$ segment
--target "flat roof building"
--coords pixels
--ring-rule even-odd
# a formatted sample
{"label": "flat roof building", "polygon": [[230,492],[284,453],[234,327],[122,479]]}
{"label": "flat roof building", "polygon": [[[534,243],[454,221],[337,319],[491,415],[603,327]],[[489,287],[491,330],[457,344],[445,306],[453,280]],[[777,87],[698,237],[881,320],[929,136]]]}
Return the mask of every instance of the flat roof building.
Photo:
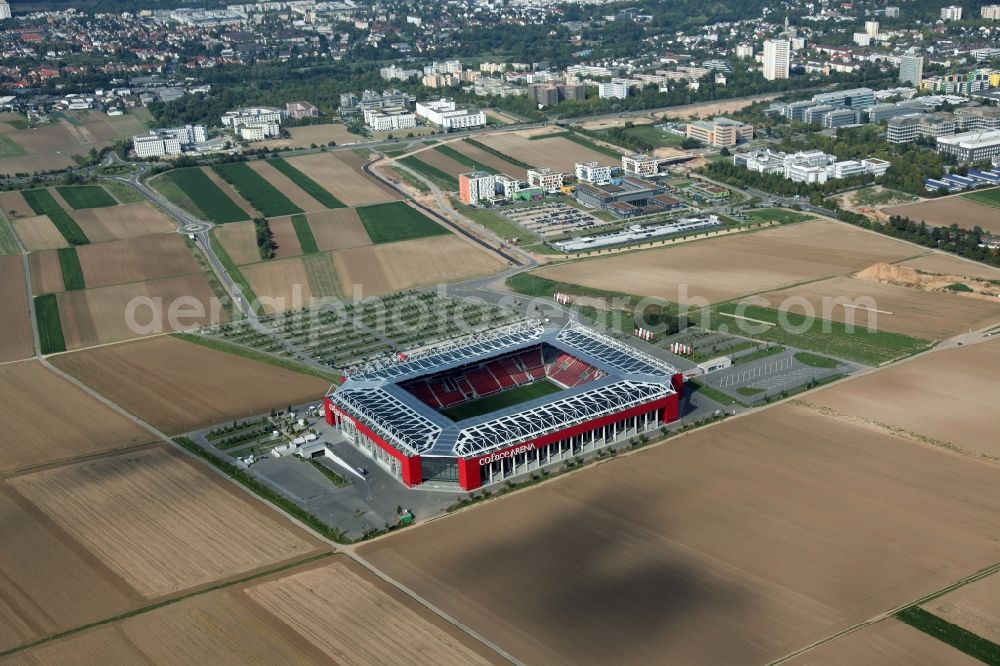
{"label": "flat roof building", "polygon": [[1000,130],[967,132],[946,137],[937,137],[937,149],[939,153],[951,155],[964,162],[977,162],[982,161],[1000,156]]}
{"label": "flat roof building", "polygon": [[686,127],[687,138],[693,138],[714,147],[730,147],[753,140],[753,126],[749,124],[723,117],[717,117],[710,121],[690,121]]}

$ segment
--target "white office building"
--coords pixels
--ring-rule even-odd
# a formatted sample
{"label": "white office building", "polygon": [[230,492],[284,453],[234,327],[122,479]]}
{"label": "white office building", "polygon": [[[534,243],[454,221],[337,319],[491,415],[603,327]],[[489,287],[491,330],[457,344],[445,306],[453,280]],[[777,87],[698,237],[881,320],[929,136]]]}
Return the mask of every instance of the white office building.
{"label": "white office building", "polygon": [[767,40],[764,42],[763,61],[763,76],[768,80],[785,79],[789,77],[790,55],[790,45],[788,40]]}
{"label": "white office building", "polygon": [[483,111],[471,112],[466,109],[457,109],[454,100],[443,98],[442,99],[424,102],[417,102],[416,107],[416,116],[432,124],[447,130],[486,126],[487,120]]}
{"label": "white office building", "polygon": [[280,125],[287,115],[286,110],[268,107],[246,107],[225,113],[221,118],[222,124],[227,127],[235,128],[243,124],[275,123]]}
{"label": "white office building", "polygon": [[599,97],[603,99],[624,99],[628,97],[629,93],[629,85],[628,81],[621,79],[613,79],[611,82],[598,84]]}
{"label": "white office building", "polygon": [[527,170],[527,178],[530,186],[535,187],[539,187],[549,193],[558,192],[563,185],[565,174],[558,172],[554,172],[549,168],[535,169]]}
{"label": "white office building", "polygon": [[133,137],[133,146],[137,157],[142,158],[154,158],[169,155],[178,155],[182,153],[180,142],[175,137],[169,136],[163,136],[154,132],[148,135],[141,135]]}
{"label": "white office building", "polygon": [[575,163],[575,176],[579,181],[597,185],[605,185],[611,182],[612,166],[602,166],[595,162],[589,162],[585,163]]}
{"label": "white office building", "polygon": [[402,130],[415,128],[417,125],[417,119],[415,114],[403,108],[396,108],[394,109],[366,109],[364,112],[364,119],[365,123],[372,131],[381,132]]}

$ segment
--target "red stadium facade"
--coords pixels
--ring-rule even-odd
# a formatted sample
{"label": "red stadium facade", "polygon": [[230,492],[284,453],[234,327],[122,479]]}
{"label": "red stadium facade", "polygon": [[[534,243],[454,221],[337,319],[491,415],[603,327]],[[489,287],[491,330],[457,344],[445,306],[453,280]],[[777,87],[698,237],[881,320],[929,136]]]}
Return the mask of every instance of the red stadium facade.
{"label": "red stadium facade", "polygon": [[[504,330],[416,358],[407,357],[353,374],[325,400],[326,419],[352,443],[409,487],[428,483],[470,491],[605,448],[679,419],[684,377],[665,362],[579,325],[548,331],[537,325],[521,325],[522,329]],[[536,382],[547,381],[559,388],[556,392],[456,421],[449,417],[448,406],[470,403]]]}

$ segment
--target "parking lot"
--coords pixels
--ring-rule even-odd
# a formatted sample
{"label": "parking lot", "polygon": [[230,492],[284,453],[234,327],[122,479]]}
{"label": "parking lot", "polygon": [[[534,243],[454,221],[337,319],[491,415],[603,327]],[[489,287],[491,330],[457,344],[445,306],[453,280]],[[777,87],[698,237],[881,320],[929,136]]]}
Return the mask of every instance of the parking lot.
{"label": "parking lot", "polygon": [[598,227],[606,226],[607,224],[586,212],[562,203],[546,203],[538,206],[506,210],[502,211],[510,220],[528,229],[534,233],[547,237],[557,236],[570,232],[591,230]]}

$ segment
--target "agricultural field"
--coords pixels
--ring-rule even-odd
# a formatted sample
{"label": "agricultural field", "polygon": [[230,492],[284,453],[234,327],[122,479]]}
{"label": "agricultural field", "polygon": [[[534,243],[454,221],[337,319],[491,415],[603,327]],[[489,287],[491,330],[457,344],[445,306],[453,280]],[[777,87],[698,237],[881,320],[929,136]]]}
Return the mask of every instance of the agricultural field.
{"label": "agricultural field", "polygon": [[27,289],[25,282],[22,257],[18,254],[9,256],[0,256],[0,329],[0,363],[27,358],[33,355],[34,347]]}
{"label": "agricultural field", "polygon": [[824,644],[789,661],[792,666],[855,666],[859,664],[874,664],[904,666],[939,666],[943,664],[958,666],[981,666],[981,662],[916,629],[893,618],[889,618]]}
{"label": "agricultural field", "polygon": [[327,381],[207,348],[169,336],[158,337],[63,355],[51,359],[57,366],[160,429],[172,434],[185,432],[198,428],[317,399],[326,393],[330,386]]}
{"label": "agricultural field", "polygon": [[972,278],[987,280],[1000,280],[1000,268],[993,267],[982,263],[960,257],[956,255],[938,251],[934,251],[923,256],[899,263],[898,266],[912,268],[922,272],[941,275],[954,274],[963,275]]}
{"label": "agricultural field", "polygon": [[962,228],[972,229],[977,226],[990,233],[1000,234],[1000,216],[992,205],[988,203],[988,193],[995,190],[981,192],[984,196],[976,200],[968,198],[972,195],[955,195],[887,209],[883,211],[888,214],[908,217],[917,222],[922,221],[931,226],[945,227],[955,224]]}
{"label": "agricultural field", "polygon": [[548,279],[600,289],[612,285],[620,292],[662,298],[667,301],[694,305],[727,300],[827,276],[851,274],[880,261],[896,261],[917,255],[917,250],[908,244],[829,220],[822,220],[687,243],[676,246],[618,254],[609,257],[577,261],[544,268],[534,273]]}
{"label": "agricultural field", "polygon": [[[238,193],[255,209],[267,217],[286,215],[303,212],[301,208],[290,200],[286,192],[281,191],[249,163],[239,162],[217,164],[213,167],[214,171],[235,188]],[[292,188],[302,196],[307,195],[292,184]],[[282,175],[272,169],[268,175]],[[266,164],[263,168],[267,169]]]}
{"label": "agricultural field", "polygon": [[[343,203],[324,189],[312,179],[280,158],[276,158],[265,162],[279,172],[295,185],[306,193],[313,200],[319,203],[322,208],[339,208],[344,207]],[[316,208],[310,207],[306,210],[317,210]]]}
{"label": "agricultural field", "polygon": [[573,173],[577,162],[585,162],[596,161],[603,164],[614,160],[608,155],[560,136],[530,138],[519,132],[504,132],[476,137],[478,141],[514,158],[539,167],[549,167],[556,171]]}
{"label": "agricultural field", "polygon": [[23,191],[22,195],[37,215],[46,215],[55,226],[68,243],[76,245],[87,244],[89,240],[73,219],[56,200],[50,191],[41,189]]}
{"label": "agricultural field", "polygon": [[46,214],[28,217],[17,217],[11,222],[13,229],[26,249],[30,252],[68,247],[68,243],[56,226]]}
{"label": "agricultural field", "polygon": [[31,207],[19,191],[5,191],[0,193],[0,207],[5,215],[9,218],[13,219],[18,217],[34,215]]}
{"label": "agricultural field", "polygon": [[935,599],[922,605],[923,609],[946,621],[959,626],[983,638],[1000,645],[1000,576],[993,574]]}
{"label": "agricultural field", "polygon": [[469,172],[472,168],[471,164],[464,163],[460,160],[456,160],[445,152],[441,150],[441,146],[434,146],[432,148],[418,152],[413,157],[447,174],[457,182],[458,175]]}
{"label": "agricultural field", "polygon": [[[177,322],[180,329],[207,324],[226,316],[220,305],[213,310],[215,294],[203,273],[187,275],[57,294],[59,319],[66,346],[70,350],[132,339],[173,330],[169,316],[171,304],[184,303]],[[135,323],[145,328],[133,330],[126,318],[130,301],[143,298],[142,302],[162,306],[157,308],[155,314],[145,305],[135,311]],[[196,301],[202,311],[189,315]]]}
{"label": "agricultural field", "polygon": [[272,150],[287,148],[308,148],[314,145],[319,146],[327,145],[332,141],[339,145],[365,141],[365,137],[350,133],[345,125],[338,123],[292,127],[288,128],[292,138],[284,138],[272,139],[255,145]]}
{"label": "agricultural field", "polygon": [[20,253],[20,247],[18,243],[18,239],[7,219],[1,212],[0,215],[0,255],[7,255]]}
{"label": "agricultural field", "polygon": [[996,539],[984,527],[1000,509],[1000,490],[993,467],[789,403],[684,435],[665,445],[640,451],[422,526],[359,546],[358,556],[526,663],[767,663],[996,562]]}
{"label": "agricultural field", "polygon": [[473,162],[489,170],[505,174],[520,179],[524,177],[524,169],[467,142],[460,140],[447,143],[447,146],[460,153]]}
{"label": "agricultural field", "polygon": [[198,273],[201,269],[181,235],[172,233],[145,236],[84,246],[76,249],[87,288],[93,288]]}
{"label": "agricultural field", "polygon": [[256,243],[256,233],[254,223],[250,221],[232,223],[215,228],[213,232],[218,240],[232,260],[239,265],[261,261],[260,251]]}
{"label": "agricultural field", "polygon": [[273,235],[273,240],[277,246],[274,257],[280,259],[301,256],[303,252],[299,238],[291,217],[285,216],[283,217],[271,218],[268,222]]}
{"label": "agricultural field", "polygon": [[[168,171],[161,177],[177,187],[197,208],[205,218],[217,224],[222,224],[253,218],[254,214],[243,209],[211,179],[204,169],[196,167]],[[170,190],[161,192],[167,197],[172,199]],[[184,201],[175,201],[176,204],[183,207]],[[156,188],[156,180],[150,183]]]}
{"label": "agricultural field", "polygon": [[117,205],[117,201],[102,187],[94,185],[84,186],[64,186],[55,188],[64,201],[73,209],[80,209],[103,208]]}
{"label": "agricultural field", "polygon": [[274,260],[242,266],[240,270],[259,300],[266,315],[310,306],[313,295],[302,258],[293,258]]}
{"label": "agricultural field", "polygon": [[376,244],[396,242],[449,234],[446,229],[417,209],[402,202],[391,202],[358,208],[357,213],[372,242]]}
{"label": "agricultural field", "polygon": [[[817,316],[841,322],[851,323],[860,328],[869,328],[936,340],[941,340],[995,323],[1000,325],[1000,301],[952,292],[940,291],[929,291],[899,284],[862,279],[839,277],[759,295],[753,303],[776,308],[783,303],[795,303],[790,312],[803,313],[806,302]],[[824,309],[824,303],[840,303],[847,302],[855,307],[835,306]]]}
{"label": "agricultural field", "polygon": [[961,195],[962,197],[970,201],[983,205],[1000,208],[1000,188],[990,188],[992,189],[980,190]]}
{"label": "agricultural field", "polygon": [[[428,150],[415,155],[408,155],[399,159],[398,164],[415,173],[444,191],[458,191],[457,177],[433,164],[428,160],[421,158]],[[438,163],[448,159],[443,155],[438,154]],[[461,174],[466,171],[457,169],[453,165],[451,170]]]}
{"label": "agricultural field", "polygon": [[344,250],[334,254],[342,289],[351,294],[356,285],[361,285],[364,297],[394,292],[419,286],[434,285],[499,272],[507,264],[498,257],[456,236],[450,235]]}
{"label": "agricultural field", "polygon": [[942,446],[1000,459],[1000,445],[993,422],[982,415],[990,413],[1000,394],[1000,339],[970,346],[934,352],[811,394],[803,400],[822,409],[843,415],[843,419],[869,424],[881,423],[892,429],[902,429],[914,434],[915,439],[937,441]]}
{"label": "agricultural field", "polygon": [[34,298],[34,306],[39,337],[40,354],[49,354],[66,351],[65,337],[62,330],[58,300],[56,294],[45,294]]}
{"label": "agricultural field", "polygon": [[92,243],[100,243],[157,234],[173,232],[176,228],[176,223],[159,209],[148,203],[142,202],[118,205],[105,208],[74,211],[73,216],[77,224]]}
{"label": "agricultural field", "polygon": [[286,158],[286,162],[309,177],[347,206],[359,206],[399,199],[398,195],[375,179],[365,174],[361,169],[367,160],[350,151],[337,151]]}
{"label": "agricultural field", "polygon": [[[0,471],[6,472],[151,441],[151,435],[35,360],[0,365],[0,419],[4,424],[4,445],[0,450]],[[59,411],[59,418],[52,418],[54,409]]]}
{"label": "agricultural field", "polygon": [[8,483],[145,599],[154,599],[317,552],[321,545],[252,503],[241,492],[172,449],[158,446],[112,456],[106,456],[13,477]]}
{"label": "agricultural field", "polygon": [[33,292],[32,296],[61,292],[65,289],[58,252],[54,250],[47,250],[29,254],[29,263]]}

